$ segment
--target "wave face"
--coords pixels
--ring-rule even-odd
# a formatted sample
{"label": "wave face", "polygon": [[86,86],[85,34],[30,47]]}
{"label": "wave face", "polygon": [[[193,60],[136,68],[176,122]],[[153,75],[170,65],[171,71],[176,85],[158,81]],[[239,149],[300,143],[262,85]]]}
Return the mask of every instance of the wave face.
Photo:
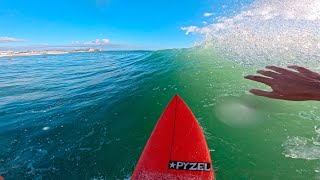
{"label": "wave face", "polygon": [[55,55],[4,58],[0,59],[0,174],[8,179],[122,179],[129,178],[151,132],[166,105],[175,94],[179,94],[188,104],[201,124],[207,139],[216,173],[217,179],[233,179],[237,177],[246,179],[313,179],[319,176],[319,152],[318,125],[320,121],[319,105],[315,102],[288,102],[255,97],[248,94],[247,90],[257,84],[244,80],[243,76],[256,70],[250,66],[244,66],[233,61],[226,61],[221,52],[216,52],[211,48],[198,48],[167,50],[151,52],[147,51],[128,51]]}
{"label": "wave face", "polygon": [[320,47],[320,0],[285,0],[281,1],[273,0],[258,0],[250,5],[242,8],[242,11],[232,16],[220,17],[216,17],[212,19],[210,24],[200,27],[195,26],[183,27],[187,34],[192,33],[204,35],[204,40],[200,44],[203,46],[209,46],[220,49],[227,58],[242,64],[249,65],[270,65],[268,64],[283,65],[295,64],[313,67],[319,69]]}

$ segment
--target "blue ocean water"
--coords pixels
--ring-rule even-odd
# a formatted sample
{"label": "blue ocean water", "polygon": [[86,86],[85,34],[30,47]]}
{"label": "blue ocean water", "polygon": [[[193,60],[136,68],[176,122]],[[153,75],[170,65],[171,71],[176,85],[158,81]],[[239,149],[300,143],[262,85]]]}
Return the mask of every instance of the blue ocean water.
{"label": "blue ocean water", "polygon": [[86,53],[73,53],[61,55],[47,55],[16,57],[0,57],[0,174],[7,179],[124,179],[129,178],[148,138],[155,124],[169,101],[175,94],[179,94],[188,104],[199,121],[205,133],[211,153],[217,179],[311,179],[319,177],[320,168],[319,125],[320,116],[318,102],[287,102],[251,96],[247,89],[258,85],[243,79],[244,75],[254,72],[259,66],[246,66],[220,57],[219,53],[207,48],[192,48],[157,51],[125,51]]}

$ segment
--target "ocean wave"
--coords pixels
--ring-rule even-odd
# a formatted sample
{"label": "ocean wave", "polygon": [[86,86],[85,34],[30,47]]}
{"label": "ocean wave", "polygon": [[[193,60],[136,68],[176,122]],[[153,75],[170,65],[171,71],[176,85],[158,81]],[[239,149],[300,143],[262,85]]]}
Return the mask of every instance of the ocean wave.
{"label": "ocean wave", "polygon": [[235,15],[230,17],[217,17],[213,19],[213,23],[200,27],[195,26],[183,27],[187,34],[192,33],[201,34],[205,37],[200,45],[206,47],[213,47],[222,51],[225,57],[239,63],[247,65],[267,65],[271,64],[280,65],[297,64],[317,68],[319,67],[320,49],[320,4],[318,0],[308,0],[304,1],[296,0],[286,0],[282,1],[270,0],[258,0],[247,7],[243,7],[242,11]]}

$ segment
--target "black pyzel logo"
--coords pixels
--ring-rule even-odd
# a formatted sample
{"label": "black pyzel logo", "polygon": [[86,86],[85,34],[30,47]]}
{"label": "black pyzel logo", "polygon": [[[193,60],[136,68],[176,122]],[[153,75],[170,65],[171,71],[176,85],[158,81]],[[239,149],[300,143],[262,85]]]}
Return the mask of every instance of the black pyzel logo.
{"label": "black pyzel logo", "polygon": [[171,169],[182,170],[199,171],[211,171],[211,163],[199,162],[189,162],[173,161],[169,161],[168,168]]}

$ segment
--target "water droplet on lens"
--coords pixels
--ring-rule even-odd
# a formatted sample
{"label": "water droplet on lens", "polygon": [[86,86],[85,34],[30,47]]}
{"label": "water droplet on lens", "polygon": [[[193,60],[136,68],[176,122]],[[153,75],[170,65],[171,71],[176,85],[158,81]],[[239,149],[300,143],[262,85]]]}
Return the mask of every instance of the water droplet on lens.
{"label": "water droplet on lens", "polygon": [[41,129],[45,131],[50,129],[50,127],[46,126],[47,127],[44,127]]}

